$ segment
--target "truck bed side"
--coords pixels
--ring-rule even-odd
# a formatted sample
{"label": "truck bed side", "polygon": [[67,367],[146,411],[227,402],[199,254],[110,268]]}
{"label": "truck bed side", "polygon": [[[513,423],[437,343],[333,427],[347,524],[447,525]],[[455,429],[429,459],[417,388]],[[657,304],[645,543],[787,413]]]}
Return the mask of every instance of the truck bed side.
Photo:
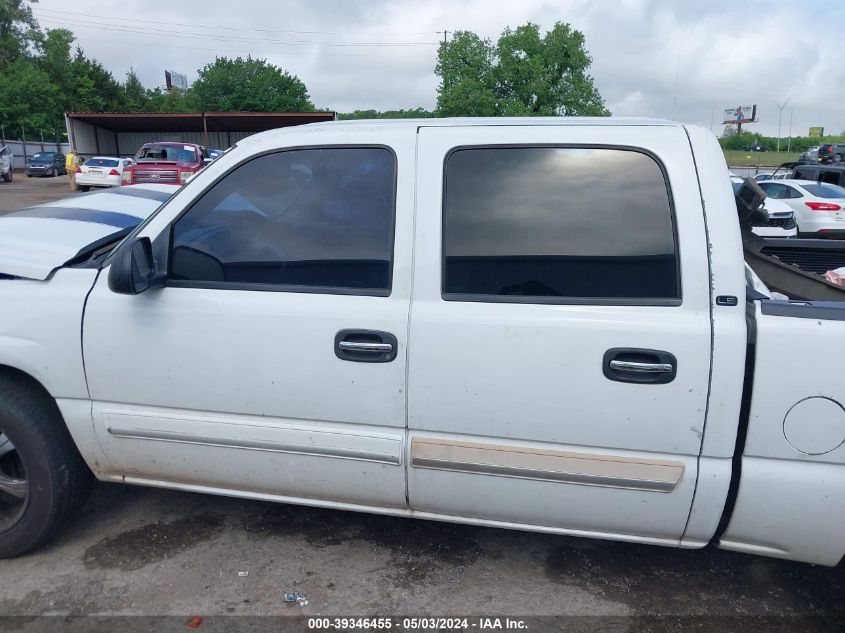
{"label": "truck bed side", "polygon": [[827,565],[837,564],[845,551],[845,412],[845,383],[840,362],[845,345],[845,303],[759,300],[753,304],[756,339],[750,353],[754,353],[754,371],[745,445],[739,465],[739,480],[736,500],[727,529],[718,545],[726,549]]}

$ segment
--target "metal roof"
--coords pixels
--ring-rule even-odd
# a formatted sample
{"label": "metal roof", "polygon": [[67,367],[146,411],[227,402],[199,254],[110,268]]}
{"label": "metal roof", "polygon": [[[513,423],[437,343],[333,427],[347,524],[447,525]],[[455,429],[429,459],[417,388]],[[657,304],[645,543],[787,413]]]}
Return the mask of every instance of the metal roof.
{"label": "metal roof", "polygon": [[210,132],[259,132],[278,128],[317,122],[333,121],[337,117],[333,111],[326,112],[221,112],[185,113],[66,113],[69,120],[88,123],[103,129],[115,132],[203,132],[205,128]]}

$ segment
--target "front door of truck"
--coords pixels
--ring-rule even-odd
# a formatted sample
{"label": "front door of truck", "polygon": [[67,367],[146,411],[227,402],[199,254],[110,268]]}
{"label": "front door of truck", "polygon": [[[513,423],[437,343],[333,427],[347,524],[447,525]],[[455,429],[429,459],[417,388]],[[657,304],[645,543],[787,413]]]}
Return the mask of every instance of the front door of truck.
{"label": "front door of truck", "polygon": [[414,295],[411,311],[409,377],[409,502],[416,512],[464,516],[508,526],[537,526],[574,533],[672,543],[682,536],[694,495],[709,383],[711,334],[707,244],[695,169],[683,128],[666,126],[505,126],[461,129],[459,144],[452,128],[423,128],[420,133]]}
{"label": "front door of truck", "polygon": [[133,296],[113,293],[104,270],[89,298],[84,321],[84,354],[97,431],[110,463],[109,472],[132,481],[320,502],[405,507],[405,366],[409,302],[414,133],[369,134],[366,143],[324,147],[256,148],[248,161],[234,151],[184,190],[184,194],[215,177],[201,196],[179,208],[179,195],[162,212],[173,216],[163,228],[159,217],[146,230],[152,239],[168,239],[168,285]]}

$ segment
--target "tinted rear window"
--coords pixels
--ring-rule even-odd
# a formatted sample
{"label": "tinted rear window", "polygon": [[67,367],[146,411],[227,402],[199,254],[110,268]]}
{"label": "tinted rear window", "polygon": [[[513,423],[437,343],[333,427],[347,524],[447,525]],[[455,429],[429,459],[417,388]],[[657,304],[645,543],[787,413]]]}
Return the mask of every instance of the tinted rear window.
{"label": "tinted rear window", "polygon": [[823,183],[818,183],[814,184],[802,184],[801,186],[812,195],[823,198],[841,198],[845,199],[845,188],[835,185]]}
{"label": "tinted rear window", "polygon": [[119,162],[117,159],[99,158],[92,158],[85,161],[84,165],[88,167],[115,167],[119,166]]}
{"label": "tinted rear window", "polygon": [[447,158],[444,215],[444,261],[443,292],[446,299],[503,300],[531,302],[532,298],[564,302],[569,298],[594,299],[677,299],[681,298],[670,196],[662,169],[652,157],[636,151],[608,149],[533,147],[525,148],[460,148]]}

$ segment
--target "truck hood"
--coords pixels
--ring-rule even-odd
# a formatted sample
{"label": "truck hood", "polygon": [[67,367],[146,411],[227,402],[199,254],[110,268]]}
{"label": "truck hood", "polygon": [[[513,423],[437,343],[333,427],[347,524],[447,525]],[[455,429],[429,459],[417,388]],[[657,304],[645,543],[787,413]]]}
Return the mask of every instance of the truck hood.
{"label": "truck hood", "polygon": [[0,214],[0,275],[40,280],[46,280],[53,271],[96,244],[105,243],[111,238],[134,228],[150,215],[175,192],[173,186],[152,184],[127,186],[77,195],[54,202]]}

